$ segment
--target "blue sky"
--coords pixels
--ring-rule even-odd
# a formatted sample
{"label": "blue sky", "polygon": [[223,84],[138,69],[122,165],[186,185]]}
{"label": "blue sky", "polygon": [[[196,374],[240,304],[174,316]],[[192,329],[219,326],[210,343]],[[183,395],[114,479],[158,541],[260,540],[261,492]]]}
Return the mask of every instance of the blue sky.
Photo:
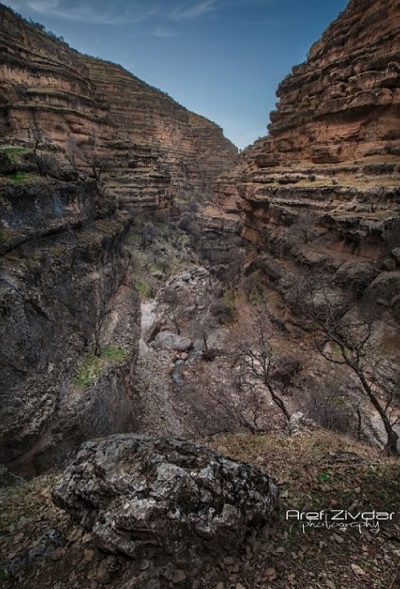
{"label": "blue sky", "polygon": [[108,0],[5,0],[6,4],[27,18],[40,22],[48,29],[61,36],[73,47],[85,53],[118,63],[148,83],[163,90],[184,106],[211,119],[223,127],[226,136],[241,149],[266,133],[266,126],[276,101],[275,92],[278,84],[294,65],[305,60],[308,49],[321,35],[327,26],[346,7],[346,0]]}

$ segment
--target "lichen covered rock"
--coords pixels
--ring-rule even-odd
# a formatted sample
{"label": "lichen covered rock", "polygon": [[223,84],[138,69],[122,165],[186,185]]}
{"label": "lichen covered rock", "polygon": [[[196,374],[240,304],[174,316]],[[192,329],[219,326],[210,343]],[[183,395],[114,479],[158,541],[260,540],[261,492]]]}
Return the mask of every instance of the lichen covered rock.
{"label": "lichen covered rock", "polygon": [[73,519],[91,531],[99,548],[110,553],[121,552],[130,557],[165,559],[183,565],[201,561],[208,556],[236,550],[251,529],[264,526],[268,521],[277,499],[277,487],[268,475],[247,464],[231,460],[208,449],[179,439],[157,439],[131,434],[122,434],[91,441],[82,445],[75,459],[53,491],[53,499],[56,504],[70,513]]}

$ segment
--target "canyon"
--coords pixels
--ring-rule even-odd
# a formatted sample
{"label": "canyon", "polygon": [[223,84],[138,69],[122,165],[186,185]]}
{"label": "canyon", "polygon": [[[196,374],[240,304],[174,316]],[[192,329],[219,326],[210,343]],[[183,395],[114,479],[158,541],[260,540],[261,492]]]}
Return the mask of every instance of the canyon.
{"label": "canyon", "polygon": [[[135,288],[135,251],[127,246],[136,214],[162,222],[173,218],[189,235],[194,247],[222,281],[242,280],[248,297],[261,290],[277,322],[297,339],[298,299],[304,296],[304,286],[317,280],[329,301],[370,300],[379,318],[374,335],[379,349],[391,349],[385,360],[395,371],[400,303],[399,181],[400,171],[398,36],[400,21],[398,2],[353,0],[310,50],[306,63],[294,67],[278,88],[279,103],[270,118],[269,133],[239,154],[215,124],[189,111],[117,65],[80,54],[35,23],[29,23],[2,6],[1,118],[2,142],[0,153],[1,183],[2,320],[3,412],[0,460],[13,467],[39,473],[51,461],[59,463],[82,438],[140,427],[136,403],[132,396],[140,327],[140,310]],[[157,289],[157,280],[144,278],[144,288]],[[84,384],[88,373],[96,375],[96,385]],[[100,416],[88,428],[86,422],[93,411]],[[28,398],[27,411],[19,409]]]}
{"label": "canyon", "polygon": [[[353,529],[327,537],[289,525],[282,509],[400,509],[398,458],[400,295],[400,7],[398,0],[352,0],[279,87],[277,109],[271,113],[268,133],[239,154],[217,125],[186,109],[119,66],[75,52],[66,43],[0,5],[0,371],[0,481],[16,485],[0,496],[11,515],[1,525],[0,550],[11,555],[8,563],[0,562],[7,587],[123,587],[127,589],[300,587],[396,586],[400,529],[396,522],[377,539]],[[253,520],[264,520],[265,504],[275,505],[279,488],[281,508],[261,531]],[[242,494],[254,494],[255,516],[242,507]],[[213,550],[200,566],[192,546]],[[228,529],[235,549],[229,556],[223,543]],[[59,471],[75,456],[63,475]]]}
{"label": "canyon", "polygon": [[199,222],[203,227],[215,223],[222,235],[240,231],[242,236],[253,245],[254,268],[263,267],[266,281],[290,303],[290,287],[303,275],[320,274],[338,288],[371,295],[379,300],[382,312],[391,315],[393,323],[398,323],[399,262],[398,258],[399,232],[400,134],[400,89],[399,54],[400,7],[397,1],[379,2],[352,0],[346,9],[311,48],[306,62],[295,67],[279,86],[277,110],[272,112],[268,135],[258,140],[240,154],[237,165],[217,179],[213,206],[206,209]]}

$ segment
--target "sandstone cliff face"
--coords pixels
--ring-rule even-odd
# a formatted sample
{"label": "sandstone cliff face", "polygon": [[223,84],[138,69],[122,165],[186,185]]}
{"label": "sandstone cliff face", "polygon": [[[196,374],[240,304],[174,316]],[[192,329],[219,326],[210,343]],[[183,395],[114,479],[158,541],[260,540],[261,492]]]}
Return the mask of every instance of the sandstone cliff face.
{"label": "sandstone cliff face", "polygon": [[19,18],[8,9],[0,4],[0,43],[2,54],[0,61],[0,128],[5,143],[17,142],[29,145],[38,140],[43,148],[66,156],[76,167],[90,171],[94,162],[98,168],[105,167],[103,176],[109,193],[117,198],[122,208],[129,210],[148,207],[159,210],[170,206],[174,198],[181,202],[190,194],[196,198],[210,195],[212,180],[231,165],[238,150],[223,136],[221,129],[206,119],[188,111],[165,94],[146,84],[119,66],[81,55],[59,40],[50,37],[40,30]]}
{"label": "sandstone cliff face", "polygon": [[139,337],[140,313],[130,258],[123,247],[133,213],[147,209],[154,213],[168,213],[173,204],[186,206],[189,196],[197,201],[210,195],[213,179],[232,164],[237,151],[215,124],[186,110],[164,93],[152,88],[119,66],[81,55],[60,40],[21,19],[9,9],[0,4],[0,253],[3,257],[0,272],[0,364],[1,379],[0,460],[18,471],[30,474],[40,472],[61,462],[72,448],[87,438],[134,429],[135,402],[131,395]]}
{"label": "sandstone cliff face", "polygon": [[397,0],[352,0],[345,11],[326,31],[320,40],[311,47],[307,63],[297,66],[280,84],[277,94],[280,99],[275,112],[271,112],[270,141],[264,145],[263,164],[270,165],[294,161],[311,161],[315,163],[335,163],[366,156],[391,154],[400,155],[400,99],[399,72],[400,49],[398,39],[400,27],[400,7]]}
{"label": "sandstone cliff face", "polygon": [[255,248],[254,260],[264,259],[262,264],[268,282],[288,299],[288,285],[312,273],[324,276],[339,288],[372,289],[378,299],[375,280],[391,281],[392,286],[380,300],[384,309],[391,309],[398,317],[399,265],[396,248],[399,244],[400,190],[400,71],[399,61],[400,9],[399,1],[353,0],[310,51],[308,62],[294,68],[279,86],[278,93],[280,99],[277,110],[271,114],[270,135],[260,139],[242,153],[236,167],[219,178],[216,184],[214,200],[222,216],[231,216],[235,206],[241,208],[242,234]]}

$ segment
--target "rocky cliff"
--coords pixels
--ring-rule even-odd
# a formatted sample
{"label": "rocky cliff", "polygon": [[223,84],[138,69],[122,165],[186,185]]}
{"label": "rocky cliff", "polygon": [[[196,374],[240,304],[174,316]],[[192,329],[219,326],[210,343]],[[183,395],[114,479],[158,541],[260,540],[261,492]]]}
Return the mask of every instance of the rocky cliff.
{"label": "rocky cliff", "polygon": [[178,105],[175,101],[118,66],[79,54],[59,39],[0,5],[0,256],[0,370],[1,374],[0,461],[17,471],[32,474],[61,463],[70,450],[86,438],[135,429],[136,404],[131,397],[140,328],[140,308],[134,282],[134,265],[125,245],[133,213],[146,209],[163,215],[174,205],[188,206],[188,198],[200,199],[209,196],[213,179],[231,164],[237,151],[216,125]]}
{"label": "rocky cliff", "polygon": [[399,67],[400,50],[398,40],[400,24],[400,7],[397,0],[351,0],[346,10],[331,24],[318,42],[310,49],[307,62],[296,67],[280,84],[276,95],[280,98],[276,111],[271,113],[270,138],[263,157],[258,162],[269,166],[292,161],[309,161],[320,164],[341,162],[365,156],[400,155],[400,130],[398,124],[400,110]]}
{"label": "rocky cliff", "polygon": [[233,163],[237,150],[223,135],[221,129],[206,119],[188,111],[164,93],[146,84],[119,66],[96,59],[82,56],[60,40],[46,34],[43,30],[26,22],[0,4],[0,128],[3,142],[28,146],[37,145],[43,150],[65,158],[77,168],[95,174],[101,174],[109,193],[117,198],[120,207],[128,211],[144,208],[161,209],[170,207],[173,200],[183,203],[187,197],[204,198],[210,195],[212,180]]}
{"label": "rocky cliff", "polygon": [[0,246],[2,255],[0,275],[0,380],[1,400],[0,461],[29,475],[59,464],[76,444],[87,438],[116,431],[125,431],[133,426],[135,406],[130,397],[130,387],[137,353],[140,315],[137,296],[130,273],[130,259],[123,253],[123,243],[128,227],[128,222],[117,215],[113,202],[98,191],[96,182],[71,182],[51,181],[38,178],[28,184],[16,186],[5,182],[0,188],[0,211],[8,229],[2,230]]}
{"label": "rocky cliff", "polygon": [[261,260],[267,282],[287,297],[289,284],[313,272],[325,277],[340,288],[372,292],[386,310],[390,309],[398,316],[400,277],[399,247],[400,183],[400,49],[398,41],[400,32],[400,6],[398,1],[352,0],[346,9],[313,46],[305,63],[295,67],[279,86],[277,110],[272,113],[268,136],[260,139],[242,153],[236,168],[220,177],[216,185],[215,202],[221,217],[230,217],[237,206],[242,212],[242,235],[256,247],[253,259],[259,269]]}

